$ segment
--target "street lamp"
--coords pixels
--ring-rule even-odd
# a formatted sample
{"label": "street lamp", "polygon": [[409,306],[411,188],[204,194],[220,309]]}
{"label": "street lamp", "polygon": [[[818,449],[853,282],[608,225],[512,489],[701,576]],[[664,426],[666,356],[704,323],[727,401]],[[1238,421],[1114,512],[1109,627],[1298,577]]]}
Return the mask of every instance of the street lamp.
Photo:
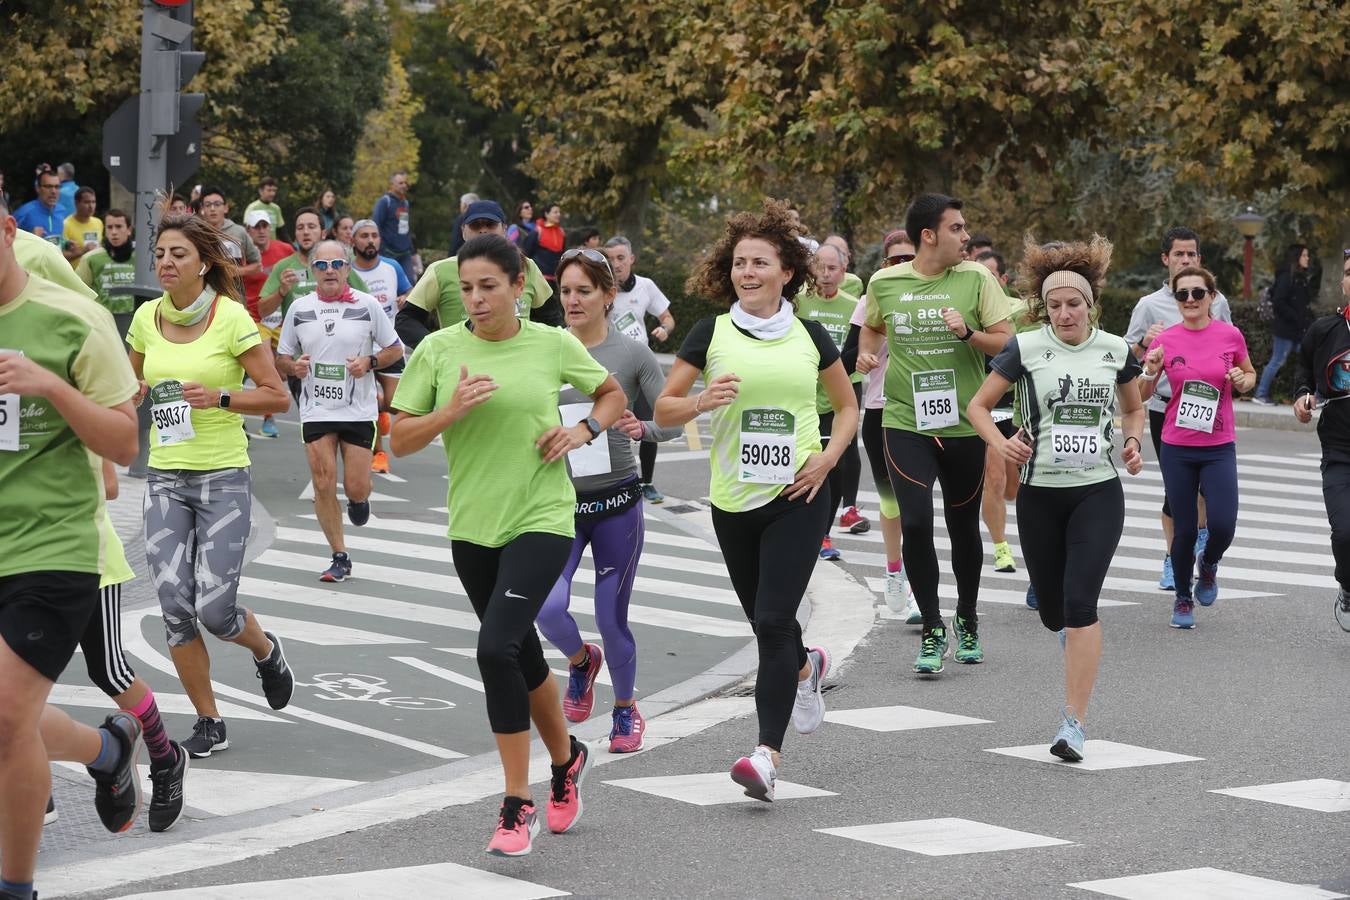
{"label": "street lamp", "polygon": [[1234,217],[1233,222],[1244,238],[1243,279],[1243,295],[1246,300],[1252,300],[1252,270],[1254,239],[1262,230],[1265,221],[1264,217],[1256,213],[1251,206],[1247,206],[1244,212]]}

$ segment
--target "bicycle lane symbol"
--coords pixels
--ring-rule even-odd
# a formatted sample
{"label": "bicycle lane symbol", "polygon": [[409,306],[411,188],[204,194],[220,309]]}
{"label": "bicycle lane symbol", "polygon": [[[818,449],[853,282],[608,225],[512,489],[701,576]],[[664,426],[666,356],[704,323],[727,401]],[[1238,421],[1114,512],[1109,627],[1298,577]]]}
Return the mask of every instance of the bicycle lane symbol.
{"label": "bicycle lane symbol", "polygon": [[296,687],[318,688],[312,695],[319,699],[330,701],[371,702],[387,707],[404,710],[443,711],[456,708],[456,704],[448,700],[437,698],[402,696],[393,696],[386,679],[370,675],[350,673],[325,673],[314,676],[316,681],[310,683],[295,681]]}

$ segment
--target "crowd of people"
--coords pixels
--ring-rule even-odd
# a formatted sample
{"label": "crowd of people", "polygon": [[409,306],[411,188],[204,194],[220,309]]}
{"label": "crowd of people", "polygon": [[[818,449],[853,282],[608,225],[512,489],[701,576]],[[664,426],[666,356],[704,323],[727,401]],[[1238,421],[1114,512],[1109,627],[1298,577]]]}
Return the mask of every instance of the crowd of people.
{"label": "crowd of people", "polygon": [[[634,271],[638,256],[625,236],[562,235],[560,208],[519,206],[511,218],[495,200],[464,197],[454,255],[423,268],[412,232],[406,173],[397,172],[368,218],[343,216],[331,191],[284,219],[270,178],[236,224],[219,188],[166,198],[151,252],[162,296],[138,304],[128,293],[136,248],[128,215],[111,209],[94,230],[89,195],[74,191],[78,240],[48,240],[55,221],[0,214],[0,537],[0,676],[9,686],[0,714],[0,899],[30,900],[41,824],[52,817],[48,759],[87,765],[101,822],[113,832],[128,829],[143,805],[136,761],[142,743],[150,755],[150,830],[166,831],[182,817],[189,762],[230,748],[212,687],[205,631],[250,651],[268,705],[285,709],[296,686],[281,638],[237,599],[251,517],[249,436],[241,416],[259,417],[267,437],[294,402],[330,561],[318,578],[340,584],[353,573],[336,486],[340,462],[349,525],[370,521],[371,474],[408,455],[440,439],[447,461],[450,552],[480,626],[476,651],[489,720],[504,770],[504,797],[486,850],[502,857],[528,854],[541,825],[528,774],[532,727],[552,759],[543,822],[563,834],[581,819],[583,784],[597,750],[568,731],[592,715],[602,665],[615,687],[608,752],[639,751],[646,726],[633,695],[639,656],[627,612],[644,545],[643,504],[662,500],[652,483],[655,447],[701,416],[709,418],[711,520],[732,586],[755,633],[757,736],[728,774],[752,798],[772,802],[788,728],[805,735],[822,724],[829,648],[805,645],[797,615],[817,560],[838,558],[829,533],[871,528],[858,502],[862,441],[881,502],[886,604],[919,630],[914,672],[936,678],[949,657],[969,666],[985,661],[978,603],[985,558],[981,517],[993,538],[993,569],[1016,569],[1006,533],[1006,504],[1014,501],[1030,606],[1063,647],[1063,716],[1047,752],[1082,761],[1089,705],[1103,649],[1097,601],[1125,524],[1120,471],[1140,473],[1146,419],[1164,482],[1162,588],[1173,594],[1171,626],[1186,629],[1219,598],[1219,567],[1236,531],[1238,495],[1233,396],[1260,388],[1247,348],[1190,229],[1170,228],[1160,243],[1166,283],[1137,303],[1125,336],[1098,327],[1112,247],[1105,238],[1024,243],[1014,290],[1003,254],[970,236],[960,200],[922,193],[882,243],[884,264],[864,285],[845,239],[809,240],[793,210],[778,201],[732,216],[686,286],[722,310],[691,325],[666,375],[648,344],[668,341],[676,324],[661,289]],[[1350,632],[1350,405],[1350,311],[1314,321],[1297,348],[1295,416],[1307,423],[1317,409],[1341,623]],[[120,645],[120,587],[132,577],[105,503],[145,449],[145,552],[175,672],[197,715],[190,736],[169,739],[150,686],[135,674]],[[45,700],[79,645],[92,678],[118,708],[98,730],[78,724]],[[595,563],[596,642],[585,640],[570,611],[572,580],[588,547]],[[958,602],[949,623],[940,608],[935,490],[938,485]],[[551,677],[539,633],[570,661],[564,689]],[[42,172],[39,189],[59,197],[64,181]],[[1350,309],[1350,251],[1341,283]]]}

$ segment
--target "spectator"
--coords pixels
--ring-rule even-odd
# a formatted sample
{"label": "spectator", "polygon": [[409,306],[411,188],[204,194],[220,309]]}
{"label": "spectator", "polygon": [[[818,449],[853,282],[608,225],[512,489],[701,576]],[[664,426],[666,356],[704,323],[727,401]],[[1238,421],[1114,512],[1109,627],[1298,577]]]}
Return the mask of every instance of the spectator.
{"label": "spectator", "polygon": [[422,266],[417,257],[415,239],[410,222],[410,204],[407,197],[409,185],[407,172],[397,171],[391,175],[388,190],[376,203],[371,216],[380,230],[381,244],[386,254],[397,261],[404,269],[410,281],[415,282]]}
{"label": "spectator", "polygon": [[63,230],[65,245],[63,253],[73,266],[85,253],[97,249],[103,239],[104,223],[94,215],[96,207],[96,195],[94,189],[89,187],[81,187],[75,193],[75,211],[65,219]]}
{"label": "spectator", "polygon": [[60,177],[45,163],[38,167],[36,185],[38,196],[19,207],[14,214],[18,227],[50,242],[58,247],[62,247],[65,213],[59,204],[61,185]]}
{"label": "spectator", "polygon": [[562,212],[560,204],[552,203],[545,206],[545,216],[536,222],[536,228],[527,241],[523,249],[526,255],[535,262],[552,287],[555,280],[554,273],[566,243],[566,234],[561,226]]}
{"label": "spectator", "polygon": [[132,237],[132,222],[124,211],[115,208],[107,210],[102,246],[83,254],[76,268],[76,274],[97,293],[98,302],[112,313],[120,334],[124,337],[129,329],[135,306],[135,297],[128,290],[135,282],[135,258]]}
{"label": "spectator", "polygon": [[576,247],[599,249],[601,245],[601,233],[598,229],[588,226],[579,229],[575,232],[571,242],[571,246]]}
{"label": "spectator", "polygon": [[1274,317],[1271,326],[1273,341],[1271,359],[1263,371],[1253,399],[1257,404],[1269,406],[1276,405],[1271,396],[1273,382],[1289,356],[1297,349],[1308,324],[1308,309],[1313,293],[1309,278],[1310,252],[1303,244],[1292,244],[1288,248],[1271,289],[1271,303]]}
{"label": "spectator", "polygon": [[479,202],[480,198],[476,193],[469,192],[461,195],[459,203],[459,214],[452,225],[452,234],[449,249],[449,255],[456,255],[465,242],[463,235],[463,227],[466,222],[465,215],[472,204]]}
{"label": "spectator", "polygon": [[71,162],[63,162],[57,167],[56,171],[60,180],[60,195],[58,203],[68,217],[75,211],[75,194],[79,186],[74,180],[75,168]]}
{"label": "spectator", "polygon": [[265,321],[259,316],[258,303],[261,290],[276,263],[292,254],[294,250],[287,242],[274,240],[271,219],[266,210],[256,209],[245,214],[244,223],[250,237],[260,254],[259,270],[243,279],[246,305],[252,317],[262,325],[261,332],[264,339],[274,346],[280,334],[282,316],[279,309]]}
{"label": "spectator", "polygon": [[174,215],[189,214],[192,212],[188,199],[182,195],[174,192],[170,197],[169,209],[169,213]]}
{"label": "spectator", "polygon": [[266,212],[271,222],[273,234],[278,234],[285,224],[284,217],[280,206],[275,202],[278,192],[277,181],[268,175],[260,180],[257,187],[258,199],[252,202],[246,207],[245,214],[247,220],[248,213],[258,210]]}
{"label": "spectator", "polygon": [[344,213],[338,215],[328,237],[338,241],[348,248],[348,255],[350,258],[354,235],[354,220],[352,216]]}
{"label": "spectator", "polygon": [[992,252],[994,249],[994,244],[991,238],[983,234],[976,234],[971,237],[967,243],[965,250],[967,259],[978,261],[981,254],[985,252]]}
{"label": "spectator", "polygon": [[[508,229],[506,235],[508,239],[512,241],[522,248],[525,242],[535,229],[533,221],[533,207],[530,201],[522,200],[518,206],[515,221]],[[2,178],[0,178],[0,186],[2,186]]]}
{"label": "spectator", "polygon": [[208,186],[200,192],[201,219],[221,232],[225,251],[238,267],[234,296],[245,297],[243,279],[258,273],[261,267],[260,253],[245,228],[228,218],[229,206],[220,187]]}
{"label": "spectator", "polygon": [[330,233],[337,221],[339,214],[337,207],[335,192],[330,188],[324,188],[316,205],[320,215],[321,225],[325,233]]}

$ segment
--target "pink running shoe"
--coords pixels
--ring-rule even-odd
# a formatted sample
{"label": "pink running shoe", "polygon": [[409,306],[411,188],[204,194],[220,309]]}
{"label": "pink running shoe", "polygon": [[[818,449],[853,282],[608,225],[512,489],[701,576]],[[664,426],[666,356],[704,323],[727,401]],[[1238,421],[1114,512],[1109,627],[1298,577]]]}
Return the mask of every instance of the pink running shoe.
{"label": "pink running shoe", "polygon": [[571,736],[572,760],[565,768],[554,767],[549,801],[547,805],[547,818],[550,831],[556,834],[566,833],[579,821],[583,811],[583,805],[579,790],[590,766],[591,760],[589,747]]}
{"label": "pink running shoe", "polygon": [[733,781],[744,788],[744,795],[767,802],[773,802],[776,783],[776,768],[773,764],[771,751],[763,745],[756,747],[750,756],[738,759],[731,769],[731,777]]}
{"label": "pink running shoe", "polygon": [[642,749],[645,729],[645,722],[635,704],[627,707],[615,707],[612,714],[613,718],[609,749],[609,753],[631,753]]}
{"label": "pink running shoe", "polygon": [[532,838],[538,834],[540,828],[534,802],[516,797],[509,796],[504,799],[499,816],[499,824],[486,849],[487,854],[504,857],[516,857],[528,855],[532,848]]}
{"label": "pink running shoe", "polygon": [[563,710],[567,720],[574,723],[582,722],[590,717],[594,702],[594,685],[603,665],[603,652],[599,646],[588,643],[584,645],[589,652],[590,660],[589,668],[583,671],[574,666],[569,666],[569,676],[568,685],[563,700]]}

